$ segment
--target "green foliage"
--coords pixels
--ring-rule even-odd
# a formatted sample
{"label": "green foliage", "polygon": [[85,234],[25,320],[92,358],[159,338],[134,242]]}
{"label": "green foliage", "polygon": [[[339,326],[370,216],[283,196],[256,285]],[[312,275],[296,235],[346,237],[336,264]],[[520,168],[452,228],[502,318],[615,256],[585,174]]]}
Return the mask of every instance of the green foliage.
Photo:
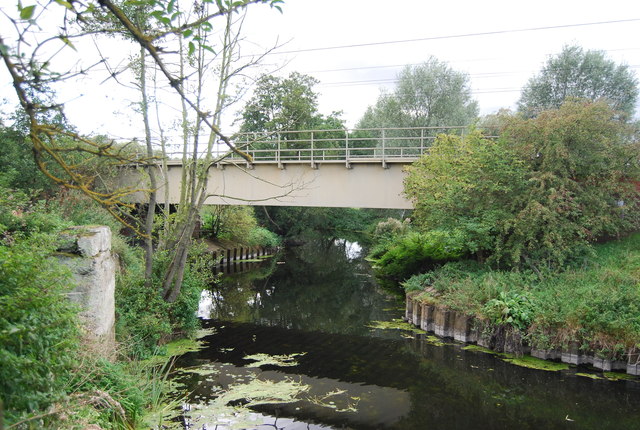
{"label": "green foliage", "polygon": [[401,285],[405,292],[421,291],[430,285],[433,281],[433,271],[428,271],[422,273],[416,274],[412,276],[405,281],[401,283]]}
{"label": "green foliage", "polygon": [[312,128],[313,120],[317,110],[317,95],[312,88],[319,82],[315,78],[292,71],[288,78],[282,78],[271,75],[264,75],[257,81],[253,96],[246,104],[241,115],[242,121],[241,132],[249,132],[287,130],[308,130]]}
{"label": "green foliage", "polygon": [[234,206],[220,205],[218,206],[208,206],[203,209],[202,214],[202,231],[205,236],[214,239],[228,240],[240,244],[246,244],[251,231],[257,227],[257,223],[252,206]]}
{"label": "green foliage", "polygon": [[12,422],[24,414],[45,408],[65,395],[66,382],[73,367],[79,336],[77,321],[77,308],[64,296],[71,286],[69,273],[50,257],[53,250],[54,237],[35,233],[31,239],[18,242],[12,247],[0,246],[0,363],[0,395],[4,401],[8,421]]}
{"label": "green foliage", "polygon": [[433,230],[425,233],[412,232],[400,237],[389,246],[378,258],[373,257],[377,274],[385,278],[394,280],[398,282],[407,278],[414,274],[434,267],[438,264],[449,260],[459,258],[465,253],[464,238],[459,232],[451,232]]}
{"label": "green foliage", "polygon": [[414,215],[417,224],[425,229],[459,231],[465,236],[468,250],[480,254],[492,250],[501,225],[507,219],[512,216],[514,200],[525,190],[526,173],[523,162],[517,159],[516,155],[507,144],[486,139],[477,130],[464,137],[445,135],[439,135],[428,154],[407,168],[408,175],[405,181],[405,193],[414,203],[416,209]]}
{"label": "green foliage", "polygon": [[261,246],[269,248],[274,248],[280,246],[282,241],[281,237],[267,229],[263,227],[256,227],[251,230],[247,239],[247,244],[250,246]]}
{"label": "green foliage", "polygon": [[[328,130],[321,133],[316,132],[314,136],[316,149],[322,148],[329,149],[337,147],[340,138],[345,138],[344,121],[340,118],[341,112],[333,112],[327,116],[320,114],[317,110],[317,101],[318,95],[313,88],[318,82],[314,77],[294,72],[287,78],[282,78],[270,75],[265,75],[258,80],[253,96],[245,106],[241,114],[241,132],[250,132],[266,134],[267,138],[251,144],[251,148],[263,150],[274,150],[278,146],[282,149],[311,148],[311,134],[308,130]],[[295,156],[295,152],[288,153],[284,151],[283,156]],[[286,131],[276,136],[272,134],[278,131]],[[333,155],[325,150],[324,154],[328,156]]]}
{"label": "green foliage", "polygon": [[15,126],[11,127],[5,126],[0,122],[0,164],[3,168],[0,172],[0,186],[16,190],[21,190],[27,194],[32,194],[36,192],[41,192],[45,194],[52,194],[58,187],[42,174],[36,165],[30,145],[26,135]]}
{"label": "green foliage", "polygon": [[281,241],[279,236],[265,228],[259,226],[254,212],[254,208],[250,206],[220,206],[208,206],[203,209],[202,216],[202,232],[203,236],[215,240],[223,240],[232,242],[236,244],[251,246],[277,247]]}
{"label": "green foliage", "polygon": [[171,324],[168,318],[168,304],[161,297],[158,291],[146,287],[142,273],[128,273],[118,278],[116,285],[116,330],[117,338],[124,346],[126,355],[142,359],[150,356],[162,341],[168,339],[171,333]]}
{"label": "green foliage", "polygon": [[496,260],[517,265],[523,263],[532,267],[561,267],[568,259],[579,258],[589,253],[589,244],[602,236],[622,234],[640,228],[639,191],[634,184],[640,177],[637,154],[640,150],[632,128],[616,119],[615,112],[604,102],[591,103],[569,101],[559,109],[543,112],[534,119],[524,120],[513,116],[503,128],[503,138],[526,165],[528,180],[527,189],[515,199],[513,216],[504,224],[496,251]]}
{"label": "green foliage", "polygon": [[395,89],[390,94],[382,93],[373,107],[369,107],[358,124],[357,128],[397,127],[423,127],[468,125],[475,120],[478,112],[477,102],[472,99],[468,75],[454,70],[444,63],[431,56],[424,64],[416,66],[406,66],[398,76],[398,83]]}
{"label": "green foliage", "polygon": [[513,326],[523,332],[529,327],[534,316],[534,309],[528,296],[524,294],[520,294],[512,291],[507,292],[501,291],[497,298],[491,299],[484,305],[483,312],[486,317],[495,324],[505,324]]}
{"label": "green foliage", "polygon": [[377,224],[373,233],[374,238],[379,241],[386,241],[393,238],[404,234],[408,232],[409,228],[409,224],[410,220],[408,219],[401,221],[395,218],[390,217],[385,220],[381,221]]}
{"label": "green foliage", "polygon": [[364,233],[369,230],[370,225],[379,219],[377,212],[362,209],[350,208],[289,207],[266,207],[261,211],[256,212],[260,224],[265,226],[279,235],[287,239],[302,238],[319,238],[332,239],[341,238],[353,241],[361,241]]}
{"label": "green foliage", "polygon": [[169,303],[163,300],[156,285],[160,285],[161,265],[166,264],[167,256],[158,252],[154,261],[154,287],[148,288],[145,283],[142,262],[131,267],[123,274],[119,276],[116,286],[116,332],[118,340],[122,342],[125,355],[139,359],[147,358],[157,352],[159,348],[175,335],[192,336],[200,326],[195,312],[202,291],[215,281],[210,265],[210,260],[201,247],[194,245],[185,270],[181,292],[176,301]]}
{"label": "green foliage", "polygon": [[432,271],[412,277],[404,283],[406,290],[422,290],[428,287],[436,291],[431,296],[439,303],[469,314],[474,314],[500,324],[508,324],[523,331],[532,345],[541,348],[561,348],[571,341],[578,342],[583,348],[596,350],[601,356],[609,358],[621,358],[622,353],[640,343],[640,235],[637,233],[627,238],[595,246],[593,256],[583,261],[581,265],[571,266],[560,272],[542,272],[506,270],[495,270],[473,261],[462,261],[450,262]]}
{"label": "green foliage", "polygon": [[603,100],[610,105],[613,110],[622,113],[626,119],[632,119],[638,95],[638,81],[634,74],[627,65],[617,65],[611,60],[607,59],[605,53],[601,51],[584,50],[578,46],[565,46],[560,54],[549,59],[539,75],[532,77],[524,88],[518,104],[519,111],[528,117],[533,117],[545,110],[558,108],[569,98],[581,98],[593,101]]}
{"label": "green foliage", "polygon": [[[109,393],[97,407],[81,411],[92,424],[98,424],[106,428],[128,428],[133,424],[140,422],[145,408],[149,406],[146,375],[138,369],[124,362],[110,362],[101,358],[86,357],[86,361],[77,368],[71,383],[75,390],[81,393],[80,398],[88,396],[97,396],[101,393]],[[73,413],[77,414],[82,405],[72,405]],[[81,421],[84,417],[78,417],[73,421]]]}
{"label": "green foliage", "polygon": [[633,184],[640,178],[637,154],[640,150],[632,127],[616,119],[615,112],[604,102],[593,103],[568,101],[560,109],[543,112],[535,118],[527,120],[517,116],[501,115],[496,118],[502,136],[496,141],[485,139],[476,131],[463,138],[456,136],[439,136],[429,154],[410,166],[404,192],[414,201],[416,223],[424,230],[459,230],[465,235],[468,249],[482,261],[488,256],[492,263],[510,267],[527,267],[537,270],[560,268],[569,261],[583,258],[590,253],[590,244],[600,237],[620,234],[640,228],[639,191]]}
{"label": "green foliage", "polygon": [[23,191],[7,189],[0,185],[0,244],[9,245],[20,239],[27,238],[33,234],[40,233],[51,233],[69,225],[69,223],[61,218],[59,213],[52,208],[44,200],[32,201]]}

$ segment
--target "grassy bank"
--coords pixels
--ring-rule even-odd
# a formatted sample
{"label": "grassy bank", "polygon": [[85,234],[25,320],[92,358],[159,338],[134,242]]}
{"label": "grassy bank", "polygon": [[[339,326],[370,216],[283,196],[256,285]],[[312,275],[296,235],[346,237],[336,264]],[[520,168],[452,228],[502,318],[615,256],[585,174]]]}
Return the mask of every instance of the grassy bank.
{"label": "grassy bank", "polygon": [[640,232],[623,239],[595,246],[593,255],[561,272],[507,271],[494,270],[474,261],[462,261],[446,263],[438,269],[412,277],[402,284],[407,291],[421,290],[421,299],[486,319],[496,324],[508,324],[521,331],[530,345],[540,349],[560,348],[571,342],[578,342],[581,349],[594,351],[605,358],[621,358],[622,353],[640,348]]}

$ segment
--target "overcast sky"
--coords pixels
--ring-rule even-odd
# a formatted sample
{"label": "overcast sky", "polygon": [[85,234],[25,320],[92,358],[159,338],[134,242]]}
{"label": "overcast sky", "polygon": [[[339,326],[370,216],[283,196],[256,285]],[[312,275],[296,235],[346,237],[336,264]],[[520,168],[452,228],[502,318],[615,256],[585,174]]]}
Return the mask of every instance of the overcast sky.
{"label": "overcast sky", "polygon": [[[266,58],[262,67],[251,72],[253,77],[265,72],[285,76],[294,71],[312,75],[320,81],[318,87],[321,114],[340,110],[349,127],[353,127],[369,105],[374,104],[382,88],[392,89],[398,72],[404,65],[422,63],[432,56],[449,63],[452,68],[469,74],[474,97],[478,100],[482,114],[492,113],[501,108],[514,108],[522,86],[539,71],[549,57],[560,52],[564,45],[577,44],[587,49],[604,50],[613,61],[626,64],[637,73],[640,69],[640,0],[553,0],[539,0],[534,2],[491,0],[446,1],[418,0],[285,0],[282,14],[264,5],[250,6],[244,26],[247,40],[242,53],[260,52],[278,43],[283,45]],[[139,120],[128,108],[139,96],[133,91],[109,81],[106,70],[99,79],[87,78],[74,82],[63,96],[69,118],[83,133],[102,133],[124,138],[142,135]],[[99,44],[104,55],[124,49],[125,42],[111,42],[110,46]],[[0,87],[4,95],[12,92],[5,70],[0,73]],[[242,107],[242,102],[228,111],[224,124],[229,125]]]}
{"label": "overcast sky", "polygon": [[[513,108],[519,97],[520,90],[530,77],[539,71],[549,57],[561,51],[564,45],[577,44],[587,49],[604,50],[612,60],[629,65],[636,73],[640,68],[640,0],[616,0],[608,1],[540,0],[535,2],[491,0],[479,1],[383,0],[286,0],[282,14],[262,8],[249,13],[245,27],[249,32],[247,37],[266,47],[278,40],[287,44],[278,50],[290,52],[282,55],[271,55],[268,62],[273,66],[286,65],[278,74],[286,76],[291,70],[309,74],[319,79],[320,110],[326,114],[334,110],[342,110],[349,126],[354,126],[368,106],[375,103],[381,88],[392,89],[398,72],[405,64],[419,64],[434,56],[449,63],[451,67],[469,74],[474,97],[478,100],[482,114],[492,113],[501,108]],[[619,21],[608,24],[602,22]]]}

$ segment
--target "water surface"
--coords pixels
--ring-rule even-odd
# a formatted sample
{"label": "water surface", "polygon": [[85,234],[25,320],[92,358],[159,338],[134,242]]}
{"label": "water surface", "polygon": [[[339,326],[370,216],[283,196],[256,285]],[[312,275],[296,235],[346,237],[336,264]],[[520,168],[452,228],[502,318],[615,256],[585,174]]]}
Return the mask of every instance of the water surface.
{"label": "water surface", "polygon": [[358,245],[339,243],[312,243],[289,251],[256,270],[229,275],[204,298],[199,311],[214,334],[205,337],[206,349],[181,357],[178,364],[186,370],[178,379],[190,390],[192,428],[216,428],[341,429],[625,429],[640,428],[640,384],[632,381],[611,381],[580,376],[587,369],[575,368],[560,373],[519,368],[489,354],[464,350],[465,345],[447,340],[443,343],[433,337],[408,331],[373,329],[371,323],[401,318],[403,312],[401,299],[383,291],[377,285],[368,264],[358,254]]}

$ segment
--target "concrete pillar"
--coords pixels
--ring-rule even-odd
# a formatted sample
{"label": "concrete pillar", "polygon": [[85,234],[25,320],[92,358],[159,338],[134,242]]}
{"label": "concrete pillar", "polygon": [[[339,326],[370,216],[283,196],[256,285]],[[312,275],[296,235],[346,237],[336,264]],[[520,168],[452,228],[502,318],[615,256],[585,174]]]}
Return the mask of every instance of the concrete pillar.
{"label": "concrete pillar", "polygon": [[438,307],[435,311],[434,316],[434,331],[436,335],[443,337],[453,337],[452,313],[450,310]]}
{"label": "concrete pillar", "polygon": [[421,323],[422,313],[422,303],[419,301],[414,299],[412,302],[413,302],[413,310],[412,321],[413,325],[417,326],[419,327]]}
{"label": "concrete pillar", "polygon": [[82,310],[80,315],[86,329],[89,341],[95,345],[98,353],[108,358],[112,358],[115,351],[115,278],[116,264],[111,252],[111,230],[105,226],[96,226],[86,227],[82,226],[68,229],[62,234],[58,257],[60,261],[71,269],[76,287],[68,294],[70,300],[79,304]]}
{"label": "concrete pillar", "polygon": [[420,326],[421,329],[428,332],[434,332],[434,305],[424,304],[422,306],[422,316]]}
{"label": "concrete pillar", "polygon": [[477,342],[477,334],[472,328],[474,318],[459,312],[454,313],[453,332],[453,336],[455,340],[463,342],[472,343]]}

